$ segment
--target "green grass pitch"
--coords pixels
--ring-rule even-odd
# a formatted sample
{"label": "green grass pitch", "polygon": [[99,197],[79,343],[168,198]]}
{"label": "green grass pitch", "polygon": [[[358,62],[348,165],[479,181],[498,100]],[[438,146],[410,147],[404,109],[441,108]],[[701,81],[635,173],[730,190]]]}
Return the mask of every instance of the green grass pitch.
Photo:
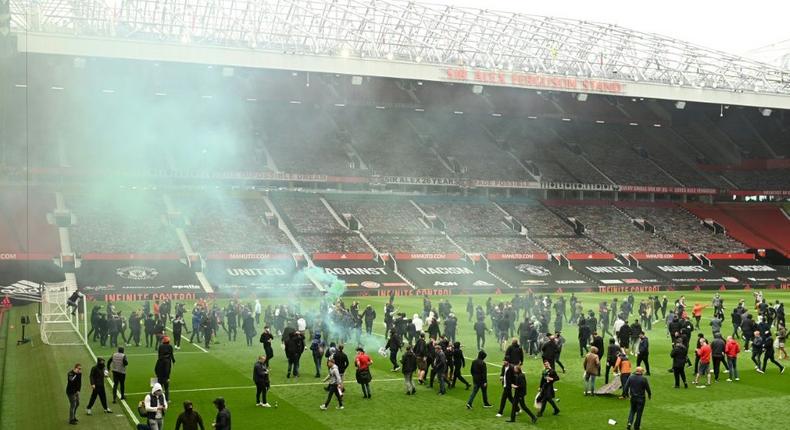
{"label": "green grass pitch", "polygon": [[[469,394],[460,383],[445,396],[437,396],[437,389],[417,385],[417,396],[406,396],[401,373],[391,373],[389,360],[368,349],[374,361],[371,400],[364,400],[351,370],[346,375],[345,410],[336,410],[334,401],[329,411],[318,410],[326,395],[320,379],[313,378],[314,368],[309,350],[301,357],[302,377],[285,379],[286,363],[282,348],[277,344],[272,364],[269,403],[278,403],[278,408],[266,409],[255,407],[255,389],[251,380],[252,366],[262,349],[256,338],[253,347],[247,347],[240,329],[237,340],[230,343],[222,331],[218,343],[205,352],[186,342],[177,353],[171,381],[171,408],[165,419],[165,428],[173,429],[184,400],[191,400],[209,426],[215,414],[211,401],[218,396],[224,397],[232,414],[234,429],[315,429],[332,428],[355,429],[383,428],[394,429],[488,429],[504,425],[507,417],[495,418],[496,409],[483,409],[479,394],[471,411],[464,407]],[[770,365],[766,375],[756,373],[746,352],[739,356],[740,382],[728,383],[723,380],[706,389],[673,389],[666,325],[659,322],[650,333],[653,400],[647,402],[642,429],[677,429],[682,428],[736,430],[763,428],[787,428],[786,406],[790,400],[790,372],[780,376],[777,368]],[[36,323],[28,327],[28,336],[33,338],[33,344],[15,346],[20,334],[19,315],[35,313],[35,307],[12,308],[2,326],[3,366],[0,429],[67,429],[68,403],[65,394],[65,375],[73,363],[79,361],[85,368],[78,429],[117,429],[134,428],[121,405],[110,405],[115,413],[86,416],[84,409],[90,394],[86,373],[93,363],[85,347],[51,347],[41,344]],[[520,425],[546,429],[590,429],[625,428],[629,402],[613,396],[584,397],[576,327],[565,324],[563,333],[568,341],[561,355],[567,370],[556,385],[561,415],[553,416],[547,412],[534,427],[523,414],[519,416]],[[126,347],[128,357],[127,398],[132,409],[149,389],[156,357],[152,348]],[[469,364],[476,355],[473,333],[465,311],[467,296],[454,296],[449,299],[459,320],[458,334],[468,360],[464,374],[468,375]],[[501,391],[497,378],[503,353],[489,334],[487,346],[490,402],[498,406]],[[541,361],[527,358],[525,365],[528,387],[527,401],[530,406],[537,389]],[[394,305],[410,316],[421,311],[421,297],[397,297]],[[374,327],[376,333],[383,335],[382,311],[386,298],[359,298],[362,306],[372,304],[379,315]],[[730,308],[741,298],[753,304],[751,292],[724,292],[725,307]],[[578,294],[586,310],[598,307],[596,303],[616,295]],[[710,303],[712,292],[686,293],[687,303]],[[765,295],[769,301],[790,299],[790,292],[768,290]],[[97,356],[108,358],[114,349],[90,343]],[[127,303],[120,306],[126,315],[141,303]],[[484,304],[487,295],[473,296],[475,304]],[[314,298],[303,301],[303,310],[316,304]],[[494,296],[494,302],[511,299],[512,295]],[[728,333],[732,327],[727,319],[722,332]],[[710,337],[710,330],[703,319],[703,332]],[[618,421],[615,427],[607,425],[609,418]],[[682,293],[667,293],[671,301]],[[282,300],[264,300],[261,304],[278,303]],[[648,294],[635,294],[637,302]],[[704,316],[709,319],[712,310],[707,308]],[[350,344],[347,353],[353,358],[353,348]],[[441,297],[433,297],[435,306]]]}

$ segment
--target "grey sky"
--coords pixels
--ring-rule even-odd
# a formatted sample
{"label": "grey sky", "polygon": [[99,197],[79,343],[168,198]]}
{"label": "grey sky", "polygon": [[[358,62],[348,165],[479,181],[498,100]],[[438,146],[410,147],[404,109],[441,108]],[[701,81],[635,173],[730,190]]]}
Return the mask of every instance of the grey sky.
{"label": "grey sky", "polygon": [[[750,2],[727,0],[716,1],[706,0],[658,0],[654,1],[626,0],[591,1],[573,0],[531,1],[527,0],[427,0],[433,3],[451,4],[460,6],[508,11],[610,23],[637,30],[661,34],[716,49],[766,60],[773,60],[782,54],[776,51],[757,55],[749,51],[763,46],[790,39],[790,27],[787,23],[790,16],[790,1],[779,1],[775,0]],[[785,43],[783,53],[790,53],[790,43]]]}

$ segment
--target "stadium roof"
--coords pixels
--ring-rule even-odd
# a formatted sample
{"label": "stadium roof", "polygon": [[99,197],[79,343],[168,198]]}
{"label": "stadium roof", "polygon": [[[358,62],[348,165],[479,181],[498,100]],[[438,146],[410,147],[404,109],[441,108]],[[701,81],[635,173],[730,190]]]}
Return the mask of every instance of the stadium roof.
{"label": "stadium roof", "polygon": [[[341,73],[452,81],[575,91],[781,108],[790,108],[790,71],[663,36],[640,32],[613,25],[529,15],[395,0],[86,0],[67,2],[56,0],[11,0],[13,32],[26,34],[19,42],[20,50],[63,54],[110,56],[260,67],[287,68]],[[223,55],[215,48],[224,48],[233,55]],[[211,50],[199,55],[200,48]]]}

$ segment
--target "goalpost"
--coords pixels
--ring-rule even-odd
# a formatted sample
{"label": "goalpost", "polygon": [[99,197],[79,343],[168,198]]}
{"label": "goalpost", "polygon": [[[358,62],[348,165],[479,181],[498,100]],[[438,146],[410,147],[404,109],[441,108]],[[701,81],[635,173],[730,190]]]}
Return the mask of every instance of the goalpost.
{"label": "goalpost", "polygon": [[44,343],[50,345],[87,345],[87,307],[85,297],[81,297],[78,303],[79,310],[67,305],[67,300],[77,289],[74,283],[66,281],[61,283],[43,284],[41,294],[40,331],[41,338]]}

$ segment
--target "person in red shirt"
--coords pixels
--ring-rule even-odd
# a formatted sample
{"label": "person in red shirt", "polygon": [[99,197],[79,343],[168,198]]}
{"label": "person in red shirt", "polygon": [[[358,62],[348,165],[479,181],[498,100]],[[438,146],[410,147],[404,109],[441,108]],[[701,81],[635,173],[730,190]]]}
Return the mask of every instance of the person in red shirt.
{"label": "person in red shirt", "polygon": [[368,356],[362,348],[357,348],[357,354],[355,358],[355,366],[357,367],[356,374],[356,381],[362,386],[363,398],[371,399],[371,390],[369,385],[372,379],[369,367],[373,363],[372,359]]}
{"label": "person in red shirt", "polygon": [[699,388],[706,388],[702,385],[698,385],[699,379],[701,375],[706,375],[707,379],[707,386],[711,385],[711,376],[709,370],[712,352],[711,347],[704,338],[700,340],[701,346],[696,351],[700,359],[699,367],[698,372],[695,378],[694,383]]}
{"label": "person in red shirt", "polygon": [[737,368],[737,357],[740,351],[740,347],[737,341],[734,340],[732,336],[728,336],[725,346],[725,354],[727,362],[727,366],[729,371],[729,376],[727,380],[728,382],[732,382],[733,380],[738,381],[740,380]]}

